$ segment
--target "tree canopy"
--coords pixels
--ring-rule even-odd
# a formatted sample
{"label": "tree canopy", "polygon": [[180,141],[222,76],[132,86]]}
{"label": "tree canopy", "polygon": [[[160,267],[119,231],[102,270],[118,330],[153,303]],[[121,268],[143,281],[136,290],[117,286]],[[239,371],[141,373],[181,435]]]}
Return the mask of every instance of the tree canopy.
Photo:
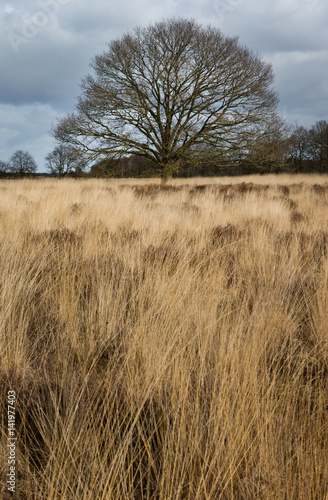
{"label": "tree canopy", "polygon": [[276,123],[278,98],[272,86],[274,77],[272,67],[239,42],[237,37],[226,36],[218,29],[210,26],[204,27],[192,20],[172,19],[142,28],[138,28],[109,43],[108,49],[93,59],[91,65],[93,72],[84,78],[81,85],[82,91],[75,112],[69,114],[54,125],[52,133],[57,140],[80,150],[89,162],[129,155],[137,155],[155,162],[162,177],[169,177],[180,168],[184,161],[199,162],[219,156],[225,158],[241,156],[259,138],[263,137],[272,123]]}
{"label": "tree canopy", "polygon": [[32,174],[36,172],[37,168],[36,162],[30,153],[26,151],[20,150],[15,151],[9,160],[9,166],[8,170],[12,173],[19,174],[19,175]]}

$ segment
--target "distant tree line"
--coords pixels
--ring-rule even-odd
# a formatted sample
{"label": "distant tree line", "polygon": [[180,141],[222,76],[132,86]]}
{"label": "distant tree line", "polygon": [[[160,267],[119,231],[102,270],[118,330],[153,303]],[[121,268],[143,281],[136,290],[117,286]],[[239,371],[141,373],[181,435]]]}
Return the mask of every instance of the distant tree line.
{"label": "distant tree line", "polygon": [[[288,132],[269,134],[256,142],[252,148],[235,158],[224,156],[221,151],[212,152],[210,161],[204,161],[188,163],[188,159],[182,160],[179,170],[173,174],[177,177],[243,175],[258,173],[277,173],[281,172],[298,173],[328,173],[328,120],[319,120],[309,130],[302,126],[297,126]],[[86,173],[86,163],[77,150],[64,145],[59,145],[45,157],[45,164],[48,175],[60,178],[66,176],[79,177],[83,176],[94,177],[152,177],[160,175],[158,165],[150,159],[135,155],[124,156],[116,160],[112,159],[102,160],[92,165],[90,171]],[[18,150],[10,158],[8,162],[0,161],[0,178],[8,177],[15,178],[36,175],[37,165],[31,154],[26,151]]]}
{"label": "distant tree line", "polygon": [[328,122],[324,120],[317,121],[309,130],[301,126],[296,128],[291,138],[291,152],[288,158],[288,162],[293,170],[297,172],[311,172],[328,173]]}
{"label": "distant tree line", "polygon": [[[212,160],[208,162],[193,163],[182,162],[180,170],[174,175],[180,177],[236,175],[244,175],[258,173],[277,173],[281,172],[300,173],[328,173],[328,121],[322,120],[317,122],[309,129],[299,125],[287,133],[271,134],[256,142],[252,148],[235,158],[231,157],[227,158],[218,152],[217,156],[212,155]],[[96,177],[147,177],[159,175],[157,164],[148,159],[137,156],[128,156],[116,160],[110,159],[101,161],[91,166],[90,175]]]}
{"label": "distant tree line", "polygon": [[[81,176],[86,169],[86,165],[79,154],[74,149],[64,145],[59,145],[54,148],[54,150],[46,156],[45,163],[47,175],[60,178],[67,175],[76,177]],[[8,162],[0,161],[0,177],[20,178],[22,177],[40,175],[36,173],[37,171],[37,165],[33,157],[29,152],[21,150],[16,150],[10,158]]]}

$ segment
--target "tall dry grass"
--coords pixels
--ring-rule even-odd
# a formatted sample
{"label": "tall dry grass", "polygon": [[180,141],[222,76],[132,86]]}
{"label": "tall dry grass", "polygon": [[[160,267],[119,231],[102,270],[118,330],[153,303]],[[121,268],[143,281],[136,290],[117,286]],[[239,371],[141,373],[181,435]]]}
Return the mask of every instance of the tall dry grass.
{"label": "tall dry grass", "polygon": [[0,393],[2,421],[0,473],[2,498],[7,498],[6,487],[7,462],[6,391],[16,390],[17,462],[17,494],[18,499],[208,500],[257,499],[316,500],[328,498],[328,422],[327,418],[328,332],[328,177],[302,176],[254,176],[243,179],[237,178],[176,180],[165,187],[153,180],[74,180],[0,181]]}

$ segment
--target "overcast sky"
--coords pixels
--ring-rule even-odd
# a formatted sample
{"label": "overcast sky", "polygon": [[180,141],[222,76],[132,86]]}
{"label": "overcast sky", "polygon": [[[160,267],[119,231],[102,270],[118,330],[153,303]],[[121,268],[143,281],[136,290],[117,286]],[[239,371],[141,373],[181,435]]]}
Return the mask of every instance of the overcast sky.
{"label": "overcast sky", "polygon": [[31,152],[38,165],[38,171],[45,171],[44,158],[56,145],[49,135],[49,131],[56,118],[72,111],[79,95],[81,78],[90,71],[89,66],[92,57],[106,49],[107,43],[138,25],[144,26],[168,18],[177,17],[192,18],[205,25],[210,24],[221,29],[225,35],[239,35],[240,41],[273,65],[275,76],[275,87],[280,97],[280,110],[290,123],[311,127],[317,120],[328,119],[328,0],[122,0],[118,1],[98,0],[87,1],[83,0],[0,0],[0,160],[7,161],[12,153],[18,149]]}

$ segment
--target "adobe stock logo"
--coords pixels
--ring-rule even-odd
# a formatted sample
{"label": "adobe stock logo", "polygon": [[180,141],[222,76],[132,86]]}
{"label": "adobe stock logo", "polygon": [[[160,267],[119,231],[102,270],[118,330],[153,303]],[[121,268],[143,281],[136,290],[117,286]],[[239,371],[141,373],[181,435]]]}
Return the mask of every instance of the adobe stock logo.
{"label": "adobe stock logo", "polygon": [[72,0],[40,0],[38,3],[41,9],[30,15],[25,15],[22,17],[21,28],[18,32],[9,32],[7,36],[14,51],[18,54],[21,45],[26,44],[42,30],[51,24],[51,22],[57,22],[57,14],[61,6],[62,6],[70,2]]}
{"label": "adobe stock logo", "polygon": [[213,0],[212,4],[219,18],[219,19],[223,19],[224,15],[234,10],[239,6],[242,4],[243,0]]}

